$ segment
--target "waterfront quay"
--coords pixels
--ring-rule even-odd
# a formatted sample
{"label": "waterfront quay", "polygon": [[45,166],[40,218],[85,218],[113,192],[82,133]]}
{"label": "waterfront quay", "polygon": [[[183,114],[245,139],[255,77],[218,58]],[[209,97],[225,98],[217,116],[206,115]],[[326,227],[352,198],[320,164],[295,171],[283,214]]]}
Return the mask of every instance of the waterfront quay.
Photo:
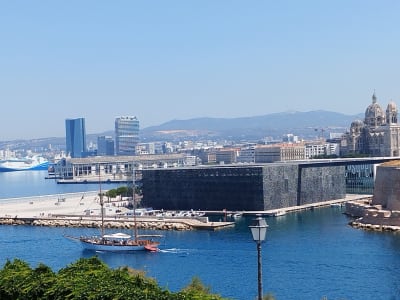
{"label": "waterfront quay", "polygon": [[225,216],[227,217],[237,215],[252,217],[258,216],[269,217],[275,217],[291,213],[299,212],[307,210],[312,210],[320,207],[333,206],[344,206],[346,202],[352,201],[356,201],[365,199],[370,198],[371,195],[347,194],[344,198],[320,202],[301,205],[297,206],[285,207],[279,209],[275,209],[256,211],[231,211],[225,210],[205,211],[206,215],[213,216]]}
{"label": "waterfront quay", "polygon": [[[0,200],[0,225],[22,225],[43,226],[100,228],[101,221],[100,212],[101,206],[96,192],[77,193],[6,199]],[[161,214],[138,215],[132,216],[126,206],[127,200],[104,202],[104,210],[106,215],[103,220],[106,228],[118,228],[133,229],[135,222],[138,229],[161,230],[217,230],[231,227],[235,225],[236,218],[259,215],[266,216],[280,216],[288,213],[312,209],[325,206],[341,204],[350,201],[362,199],[366,195],[346,195],[345,198],[297,206],[261,211],[230,211],[226,210],[202,211],[202,215],[175,215],[171,212],[165,211]],[[217,217],[218,221],[210,221],[208,217]]]}
{"label": "waterfront quay", "polygon": [[[101,221],[100,213],[101,209],[100,200],[97,192],[87,192],[85,193],[74,193],[59,195],[51,195],[5,199],[1,199],[0,204],[0,224],[7,225],[59,226],[70,227],[100,227]],[[234,222],[210,222],[206,216],[179,216],[139,215],[133,216],[132,211],[126,208],[128,201],[121,199],[122,200],[104,201],[103,209],[105,213],[104,224],[106,228],[133,228],[135,221],[139,229],[165,230],[216,230],[233,226]]]}

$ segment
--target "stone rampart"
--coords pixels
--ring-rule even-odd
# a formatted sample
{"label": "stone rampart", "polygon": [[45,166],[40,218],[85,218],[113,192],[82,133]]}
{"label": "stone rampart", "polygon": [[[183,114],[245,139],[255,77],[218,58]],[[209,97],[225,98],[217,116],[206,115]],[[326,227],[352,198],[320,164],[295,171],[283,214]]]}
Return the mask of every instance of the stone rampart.
{"label": "stone rampart", "polygon": [[373,196],[372,205],[382,205],[383,208],[390,210],[400,210],[400,166],[398,163],[394,164],[386,163],[388,164],[383,164],[377,167],[374,192]]}

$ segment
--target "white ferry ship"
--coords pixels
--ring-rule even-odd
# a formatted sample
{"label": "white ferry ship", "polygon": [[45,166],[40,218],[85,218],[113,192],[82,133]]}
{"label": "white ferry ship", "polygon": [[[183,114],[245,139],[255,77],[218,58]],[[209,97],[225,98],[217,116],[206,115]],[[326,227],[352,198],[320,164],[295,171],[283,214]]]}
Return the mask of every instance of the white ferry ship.
{"label": "white ferry ship", "polygon": [[31,156],[33,157],[17,158],[8,158],[1,160],[0,161],[0,172],[16,171],[33,170],[47,170],[49,165],[49,161],[44,158],[40,156]]}

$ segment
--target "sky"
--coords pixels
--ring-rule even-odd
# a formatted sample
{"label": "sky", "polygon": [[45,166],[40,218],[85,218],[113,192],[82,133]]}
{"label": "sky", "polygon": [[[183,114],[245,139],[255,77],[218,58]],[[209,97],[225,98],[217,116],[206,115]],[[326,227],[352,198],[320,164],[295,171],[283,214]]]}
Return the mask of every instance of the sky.
{"label": "sky", "polygon": [[65,136],[65,119],[85,117],[87,133],[98,133],[114,129],[114,119],[119,116],[136,116],[140,121],[141,129],[176,119],[183,120],[201,117],[231,118],[257,116],[292,110],[299,111],[327,110],[351,115],[365,112],[375,90],[379,104],[385,109],[390,100],[400,104],[400,1],[341,0],[329,1],[289,1],[181,0],[126,1],[78,0],[60,1],[0,0],[0,140],[7,140]]}

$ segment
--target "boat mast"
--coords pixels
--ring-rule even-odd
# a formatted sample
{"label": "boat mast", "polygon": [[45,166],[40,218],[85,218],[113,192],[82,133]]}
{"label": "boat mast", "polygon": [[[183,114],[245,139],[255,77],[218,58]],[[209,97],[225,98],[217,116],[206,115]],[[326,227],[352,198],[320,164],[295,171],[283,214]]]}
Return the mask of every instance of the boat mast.
{"label": "boat mast", "polygon": [[101,184],[100,166],[101,165],[98,165],[99,179],[99,187],[100,193],[99,198],[100,196],[101,216],[101,235],[102,239],[104,235],[104,212],[103,208],[104,204],[103,200],[103,196]]}
{"label": "boat mast", "polygon": [[134,238],[136,243],[138,239],[137,221],[136,216],[136,200],[135,196],[136,184],[135,172],[134,163],[132,165],[132,194],[133,206],[134,224]]}

